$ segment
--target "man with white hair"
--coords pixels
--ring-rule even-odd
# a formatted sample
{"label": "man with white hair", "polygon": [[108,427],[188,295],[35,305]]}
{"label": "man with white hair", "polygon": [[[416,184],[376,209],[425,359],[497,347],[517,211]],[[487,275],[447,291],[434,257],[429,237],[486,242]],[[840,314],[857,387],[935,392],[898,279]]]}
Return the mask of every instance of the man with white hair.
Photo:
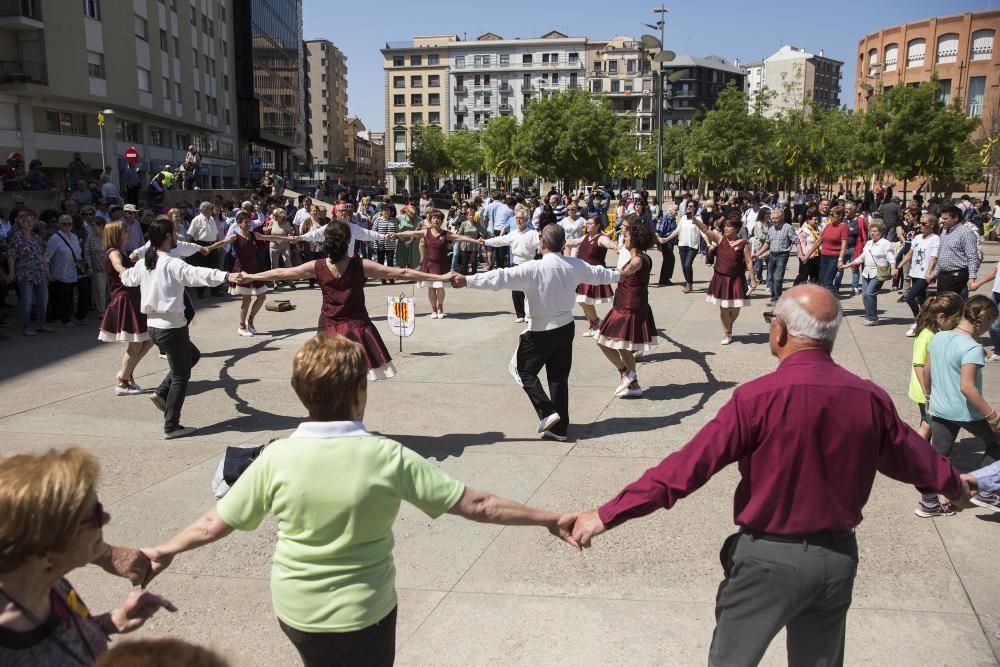
{"label": "man with white hair", "polygon": [[[697,489],[730,463],[737,462],[742,479],[734,496],[734,518],[740,529],[725,541],[720,555],[725,574],[717,595],[715,628],[709,655],[709,666],[758,665],[773,637],[786,627],[789,665],[843,665],[847,612],[850,606],[858,559],[856,533],[877,472],[926,491],[942,493],[960,506],[968,506],[970,491],[955,468],[900,418],[886,391],[838,366],[830,356],[842,317],[838,301],[821,286],[803,285],[787,291],[764,319],[769,323],[769,349],[780,361],[777,371],[737,387],[731,399],[684,448],[666,458],[596,511],[561,517],[560,527],[573,526],[573,539],[587,547],[592,537],[626,521],[671,506]],[[850,428],[836,428],[846,419],[845,406],[849,406]]]}
{"label": "man with white hair", "polygon": [[[218,240],[218,227],[212,216],[213,203],[204,200],[199,207],[199,214],[192,219],[187,231],[188,241],[195,243],[200,246],[205,247],[212,245]],[[195,266],[210,268],[215,268],[218,263],[216,251],[212,250],[207,255],[197,254],[191,256],[188,261]],[[197,291],[197,298],[204,298],[205,286],[198,286]],[[221,295],[221,289],[216,286],[211,288],[212,297]]]}

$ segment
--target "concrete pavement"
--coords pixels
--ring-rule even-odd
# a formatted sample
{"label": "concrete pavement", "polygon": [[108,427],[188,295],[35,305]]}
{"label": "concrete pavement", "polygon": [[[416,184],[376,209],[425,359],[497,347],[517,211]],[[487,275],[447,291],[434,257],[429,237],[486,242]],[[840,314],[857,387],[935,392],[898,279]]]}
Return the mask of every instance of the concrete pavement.
{"label": "concrete pavement", "polygon": [[[761,313],[767,300],[762,287],[735,325],[735,344],[721,347],[717,309],[703,301],[710,268],[697,261],[695,293],[682,295],[679,287],[650,288],[655,317],[666,338],[640,363],[639,376],[647,395],[634,401],[612,397],[619,376],[588,337],[575,341],[569,443],[538,440],[534,412],[505,369],[519,333],[508,293],[449,289],[444,320],[430,320],[423,290],[417,290],[417,329],[400,354],[385,325],[385,296],[415,291],[412,285],[369,285],[368,306],[393,354],[399,375],[369,388],[367,427],[397,438],[471,486],[554,510],[590,509],[682,445],[717,411],[738,384],[773,370]],[[433,521],[405,505],[395,526],[399,594],[398,665],[547,665],[570,661],[614,665],[704,665],[714,625],[714,595],[722,575],[717,551],[733,527],[731,498],[739,476],[731,467],[672,510],[631,522],[597,539],[592,550],[581,555],[541,530],[477,525],[449,515]],[[96,322],[90,327],[0,343],[0,451],[4,454],[78,445],[94,450],[103,465],[101,496],[113,517],[105,532],[111,543],[139,546],[160,542],[201,514],[213,501],[209,482],[225,446],[285,435],[305,416],[289,384],[292,354],[314,331],[320,300],[318,289],[281,292],[298,306],[293,312],[259,314],[255,339],[236,336],[238,303],[227,299],[202,301],[191,335],[205,355],[195,369],[183,422],[203,429],[196,438],[163,442],[161,417],[147,397],[114,397],[113,384],[123,346],[96,343]],[[991,563],[1000,515],[976,509],[950,518],[918,519],[911,512],[919,496],[913,488],[880,477],[860,527],[861,563],[848,627],[848,664],[994,665],[1000,648],[1000,588]],[[152,587],[178,604],[177,614],[160,614],[134,636],[175,635],[220,649],[236,665],[292,665],[297,655],[277,627],[267,588],[276,523],[268,519],[261,528],[179,557]],[[847,319],[834,355],[846,367],[886,388],[909,423],[916,423],[916,409],[906,396],[911,340],[903,336],[910,311],[885,291],[879,301],[886,325],[860,327],[861,297],[843,300]],[[124,598],[129,585],[90,568],[70,575],[93,610],[102,611]],[[167,365],[152,353],[139,367],[135,377],[142,387],[155,387]],[[974,467],[982,449],[969,438],[957,446],[959,467]],[[985,395],[995,404],[1000,393],[1000,369],[986,368]],[[763,661],[768,665],[785,664],[784,646],[780,635]]]}

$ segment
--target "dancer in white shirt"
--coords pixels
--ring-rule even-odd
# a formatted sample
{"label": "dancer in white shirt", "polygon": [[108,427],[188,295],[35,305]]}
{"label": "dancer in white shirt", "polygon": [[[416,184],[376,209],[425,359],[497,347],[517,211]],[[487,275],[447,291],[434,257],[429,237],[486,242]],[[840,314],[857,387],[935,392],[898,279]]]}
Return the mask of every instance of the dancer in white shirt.
{"label": "dancer in white shirt", "polygon": [[[540,238],[538,232],[527,224],[527,211],[522,208],[515,213],[516,229],[507,234],[488,239],[483,242],[488,247],[510,247],[514,266],[533,260],[540,249]],[[526,322],[525,301],[524,291],[512,290],[512,298],[516,316],[515,321],[521,323]]]}
{"label": "dancer in white shirt", "polygon": [[121,275],[122,284],[127,287],[139,287],[141,294],[141,311],[146,315],[149,337],[167,357],[170,369],[151,398],[155,405],[164,412],[164,439],[172,439],[192,435],[198,429],[181,426],[180,418],[191,370],[200,358],[200,352],[190,339],[184,305],[184,287],[215,287],[227,282],[238,283],[238,274],[228,274],[220,270],[192,266],[168,253],[177,244],[172,225],[168,220],[157,219],[150,226],[148,232],[150,247],[141,263],[124,271]]}

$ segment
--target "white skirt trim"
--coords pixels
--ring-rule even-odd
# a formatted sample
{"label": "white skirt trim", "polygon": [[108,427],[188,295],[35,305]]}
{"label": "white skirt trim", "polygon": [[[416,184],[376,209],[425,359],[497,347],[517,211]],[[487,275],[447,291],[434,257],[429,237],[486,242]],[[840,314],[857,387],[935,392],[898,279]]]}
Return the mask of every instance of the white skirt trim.
{"label": "white skirt trim", "polygon": [[[418,281],[415,285],[419,288],[433,288],[438,289],[446,287],[446,285],[443,281],[435,281],[431,282],[423,281]],[[450,286],[450,283],[446,284]]]}
{"label": "white skirt trim", "polygon": [[252,287],[238,286],[234,285],[229,287],[229,295],[250,296],[258,296],[263,295],[269,292],[271,288],[267,286],[258,287],[250,288]]}
{"label": "white skirt trim", "polygon": [[724,299],[718,299],[712,295],[706,296],[706,302],[712,304],[716,304],[723,308],[741,308],[745,306],[745,300],[741,299],[728,300]]}
{"label": "white skirt trim", "polygon": [[391,378],[396,375],[396,369],[391,361],[378,368],[369,369],[367,377],[368,382],[374,382]]}
{"label": "white skirt trim", "polygon": [[597,305],[605,303],[611,303],[613,300],[613,298],[606,298],[608,299],[599,298],[595,299],[586,295],[580,294],[576,294],[576,303],[582,304],[593,305]]}
{"label": "white skirt trim", "polygon": [[648,352],[653,350],[657,344],[655,336],[649,343],[635,343],[621,339],[611,338],[598,334],[595,338],[597,344],[610,349],[630,351],[633,352]]}
{"label": "white skirt trim", "polygon": [[103,330],[99,330],[98,340],[101,342],[113,342],[136,343],[149,341],[150,337],[148,333],[131,333],[123,331],[116,333]]}

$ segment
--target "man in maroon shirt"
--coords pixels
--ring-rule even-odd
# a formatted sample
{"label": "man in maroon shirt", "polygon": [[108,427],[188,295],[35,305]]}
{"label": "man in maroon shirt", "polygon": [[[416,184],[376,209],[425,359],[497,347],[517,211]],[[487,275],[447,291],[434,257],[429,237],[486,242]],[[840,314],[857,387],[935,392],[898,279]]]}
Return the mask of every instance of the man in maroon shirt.
{"label": "man in maroon shirt", "polygon": [[[854,529],[860,522],[877,472],[949,498],[959,506],[967,506],[969,492],[958,472],[899,417],[888,395],[881,388],[846,371],[831,360],[831,351],[842,317],[838,301],[826,290],[814,285],[800,285],[783,294],[768,319],[770,350],[780,361],[777,371],[740,386],[719,413],[683,449],[669,456],[597,510],[563,518],[567,524],[575,519],[573,538],[586,547],[593,537],[628,520],[671,506],[706,483],[713,474],[736,461],[742,477],[734,496],[734,519],[740,530],[726,540],[720,553],[725,575],[717,593],[716,626],[710,651],[709,665],[757,665],[775,635],[786,626],[789,665],[839,665],[843,663],[846,615],[851,602],[858,557]],[[851,429],[836,428],[846,417],[845,406],[849,406]]]}

